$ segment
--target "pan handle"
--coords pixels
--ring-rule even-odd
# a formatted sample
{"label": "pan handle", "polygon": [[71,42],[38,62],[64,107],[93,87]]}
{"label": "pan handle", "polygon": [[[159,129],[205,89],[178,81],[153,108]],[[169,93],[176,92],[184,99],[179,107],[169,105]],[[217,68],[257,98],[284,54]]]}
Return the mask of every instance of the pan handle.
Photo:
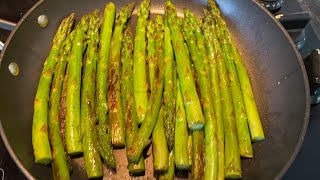
{"label": "pan handle", "polygon": [[304,61],[309,81],[310,90],[311,100],[311,104],[319,104],[320,102],[320,49],[314,49],[310,54]]}
{"label": "pan handle", "polygon": [[[16,27],[16,23],[2,19],[0,19],[0,29],[3,29],[11,31]],[[1,52],[4,46],[4,43],[0,41],[0,52]]]}

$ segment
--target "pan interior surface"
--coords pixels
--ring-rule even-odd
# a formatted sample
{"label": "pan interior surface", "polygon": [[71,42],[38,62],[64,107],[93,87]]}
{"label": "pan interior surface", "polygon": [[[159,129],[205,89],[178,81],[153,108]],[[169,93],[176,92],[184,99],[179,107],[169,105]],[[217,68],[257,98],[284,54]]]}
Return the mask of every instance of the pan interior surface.
{"label": "pan interior surface", "polygon": [[[254,158],[242,160],[243,179],[269,179],[280,178],[290,165],[301,145],[309,117],[309,93],[306,75],[301,58],[294,47],[288,36],[270,15],[253,1],[243,0],[217,0],[223,14],[242,55],[249,73],[265,133],[266,140],[254,144]],[[52,177],[51,167],[35,164],[31,140],[31,132],[33,112],[33,102],[44,61],[49,51],[53,37],[61,20],[72,12],[76,13],[77,23],[82,15],[99,7],[101,16],[107,1],[101,0],[92,1],[86,0],[72,0],[68,1],[58,0],[56,1],[44,1],[24,17],[22,22],[10,37],[7,47],[2,56],[0,75],[0,82],[2,86],[0,90],[0,106],[1,134],[8,149],[22,171],[28,178],[47,179]],[[130,179],[126,167],[126,158],[123,150],[116,150],[119,171],[115,173],[105,169],[105,177],[112,179]],[[182,8],[188,8],[200,16],[207,2],[202,0],[194,1],[175,0],[174,2],[178,9],[178,14],[182,16]],[[86,179],[85,168],[81,159],[75,159],[72,179]],[[151,8],[151,14],[163,14],[164,1],[153,0]],[[12,76],[7,68],[11,62],[16,62],[20,68],[20,75],[16,77]],[[46,14],[50,21],[46,28],[41,28],[37,23],[37,16]],[[153,178],[152,157],[148,157],[145,177]],[[136,10],[140,2],[136,0],[136,8],[128,25],[134,27],[136,22]],[[120,8],[132,1],[115,1],[118,13]]]}

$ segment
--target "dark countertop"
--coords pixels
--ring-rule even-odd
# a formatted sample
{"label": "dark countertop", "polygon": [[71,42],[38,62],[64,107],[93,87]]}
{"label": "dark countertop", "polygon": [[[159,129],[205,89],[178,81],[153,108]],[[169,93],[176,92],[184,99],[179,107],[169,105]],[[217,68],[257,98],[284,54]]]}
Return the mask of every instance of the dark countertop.
{"label": "dark countertop", "polygon": [[[318,176],[319,168],[317,165],[320,160],[320,109],[320,105],[311,108],[311,113],[309,125],[306,134],[304,142],[297,157],[283,178],[284,179],[319,179]],[[307,39],[307,44],[301,51],[302,57],[306,57],[310,53],[312,49],[319,48],[320,44],[319,38],[320,34],[320,0],[286,0],[284,6],[278,13],[284,13],[297,12],[302,10],[308,11],[311,15],[312,19],[306,29]],[[37,1],[35,0],[2,0],[0,3],[0,18],[12,21],[17,22],[28,9]],[[0,169],[3,169],[5,173],[5,179],[25,179],[23,175],[12,160],[5,148],[1,138],[0,139]],[[3,43],[11,32],[0,29],[0,39]],[[0,179],[2,174],[0,173]]]}

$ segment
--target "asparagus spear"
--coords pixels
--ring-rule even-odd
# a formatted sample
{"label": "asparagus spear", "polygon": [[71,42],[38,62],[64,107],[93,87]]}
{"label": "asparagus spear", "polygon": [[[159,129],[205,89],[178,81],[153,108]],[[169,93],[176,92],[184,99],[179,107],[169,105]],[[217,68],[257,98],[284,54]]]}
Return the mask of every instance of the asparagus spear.
{"label": "asparagus spear", "polygon": [[164,76],[164,92],[163,96],[164,106],[164,124],[168,146],[170,151],[174,148],[174,144],[175,140],[174,138],[175,124],[175,111],[176,97],[174,92],[175,90],[175,84],[174,75],[177,71],[174,71],[174,57],[173,50],[171,42],[170,31],[168,24],[168,22],[165,22],[164,42],[165,56],[164,61],[165,65]]}
{"label": "asparagus spear", "polygon": [[88,178],[95,178],[103,176],[103,170],[99,152],[98,147],[99,143],[98,143],[96,127],[96,121],[94,113],[95,84],[96,66],[97,61],[98,57],[97,51],[99,40],[99,10],[96,10],[89,14],[89,21],[88,26],[87,37],[88,41],[87,56],[85,62],[81,95],[81,121],[83,125],[83,140],[82,138],[83,146],[84,163],[85,165]]}
{"label": "asparagus spear", "polygon": [[149,81],[151,91],[153,88],[153,84],[155,77],[155,63],[154,65],[156,51],[155,46],[156,42],[155,41],[155,26],[154,22],[150,20],[148,23],[147,30],[147,59],[149,70]]}
{"label": "asparagus spear", "polygon": [[223,180],[224,178],[224,127],[223,122],[222,107],[222,103],[221,98],[219,74],[217,64],[217,58],[215,49],[212,38],[213,36],[211,28],[210,19],[210,14],[206,13],[204,22],[203,27],[203,35],[206,42],[206,46],[211,77],[211,86],[213,94],[214,104],[217,122],[217,129],[218,151],[218,164],[219,162],[218,169],[218,179]]}
{"label": "asparagus spear", "polygon": [[205,148],[204,137],[204,131],[202,130],[195,130],[193,131],[192,132],[193,151],[192,166],[192,179],[195,180],[203,180],[205,171],[204,173],[205,156],[204,152]]}
{"label": "asparagus spear", "polygon": [[149,138],[152,132],[157,121],[158,114],[160,109],[163,90],[163,74],[162,70],[163,66],[163,62],[157,61],[155,61],[155,70],[154,91],[152,91],[150,99],[149,107],[144,121],[141,126],[136,136],[133,141],[136,143],[132,143],[128,150],[127,155],[129,162],[133,162],[136,163],[138,162],[143,150],[150,142]]}
{"label": "asparagus spear", "polygon": [[[210,68],[206,49],[204,36],[201,29],[202,22],[201,21],[198,17],[189,10],[188,9],[184,9],[184,14],[186,21],[188,21],[190,24],[194,29],[194,33],[196,38],[197,46],[202,55],[203,59],[203,61],[207,74],[210,74]],[[210,79],[210,76],[209,77]]]}
{"label": "asparagus spear", "polygon": [[241,169],[240,158],[239,147],[237,139],[237,133],[235,115],[233,107],[231,91],[229,88],[229,81],[227,72],[225,62],[223,58],[222,51],[218,37],[217,33],[221,33],[215,23],[212,27],[213,35],[213,41],[216,54],[216,60],[217,62],[220,81],[221,94],[222,100],[222,106],[224,122],[225,142],[225,178],[241,178]]}
{"label": "asparagus spear", "polygon": [[52,158],[49,140],[48,133],[48,105],[50,89],[52,81],[53,73],[54,68],[58,60],[59,55],[61,47],[65,39],[70,32],[74,22],[74,14],[71,14],[70,16],[64,19],[61,23],[53,40],[53,44],[49,54],[45,61],[44,65],[39,82],[37,91],[34,102],[34,111],[32,129],[32,142],[34,151],[35,161],[37,163],[43,164],[47,164],[51,162]]}
{"label": "asparagus spear", "polygon": [[150,0],[143,0],[138,10],[138,18],[136,28],[136,35],[134,41],[134,64],[133,68],[134,82],[134,93],[139,124],[141,124],[145,118],[148,106],[148,95],[147,91],[148,89],[146,75],[146,60],[145,56],[146,48],[146,42],[145,38],[146,36],[146,32],[147,20],[149,16],[150,6]]}
{"label": "asparagus spear", "polygon": [[264,133],[263,130],[258,112],[256,104],[251,85],[250,80],[242,59],[239,52],[238,51],[234,42],[232,41],[230,33],[223,19],[219,16],[220,12],[216,5],[214,0],[209,0],[209,6],[212,12],[215,13],[220,20],[222,26],[226,35],[227,41],[229,45],[228,46],[231,52],[230,52],[234,62],[236,70],[239,80],[243,97],[244,104],[247,114],[249,127],[251,135],[251,140],[255,142],[260,141],[265,139]]}
{"label": "asparagus spear", "polygon": [[174,149],[170,152],[169,157],[169,164],[168,171],[160,173],[159,180],[172,180],[174,179],[175,167],[175,154]]}
{"label": "asparagus spear", "polygon": [[134,2],[126,6],[121,10],[119,15],[116,20],[111,42],[110,64],[109,72],[108,77],[109,77],[108,82],[108,98],[109,114],[109,118],[111,129],[111,136],[112,144],[117,147],[123,147],[125,144],[125,132],[122,102],[121,103],[120,84],[120,66],[121,66],[120,62],[121,46],[123,34],[124,27],[129,18],[130,18],[134,8]]}
{"label": "asparagus spear", "polygon": [[248,125],[246,112],[244,104],[240,87],[239,81],[233,60],[232,55],[230,51],[230,45],[229,45],[227,37],[225,37],[223,28],[222,27],[223,25],[221,21],[218,21],[219,23],[217,27],[220,28],[221,33],[220,33],[218,37],[220,42],[227,71],[228,71],[229,77],[230,86],[233,100],[233,104],[235,112],[236,121],[240,154],[242,157],[251,158],[253,157],[253,152],[251,142]]}
{"label": "asparagus spear", "polygon": [[100,155],[103,159],[106,164],[112,168],[116,168],[116,163],[115,158],[112,151],[113,149],[111,143],[110,130],[109,124],[107,121],[108,104],[107,103],[107,79],[108,73],[109,57],[110,45],[115,16],[116,6],[110,1],[105,7],[104,12],[104,16],[101,27],[99,49],[98,60],[97,64],[96,87],[96,112],[95,112],[98,123],[97,128],[98,128],[99,148]]}
{"label": "asparagus spear", "polygon": [[[122,66],[122,76],[121,74],[122,80],[121,86],[122,102],[123,106],[125,115],[124,116],[126,120],[125,124],[126,134],[126,147],[130,147],[131,144],[138,130],[138,118],[136,113],[134,97],[133,92],[133,63],[132,53],[133,49],[133,42],[131,30],[128,26],[124,32],[124,36],[122,44],[122,52],[121,56]],[[144,159],[142,155],[137,164],[133,163],[129,163],[128,168],[130,173],[134,174],[138,173],[142,173],[145,169]]]}
{"label": "asparagus spear", "polygon": [[152,144],[153,156],[153,160],[154,170],[159,171],[167,171],[169,166],[169,153],[167,145],[167,141],[165,136],[164,123],[164,111],[163,113],[164,106],[161,106],[160,110],[156,124],[152,133]]}
{"label": "asparagus spear", "polygon": [[48,120],[49,124],[49,136],[52,152],[52,168],[54,179],[70,179],[69,170],[63,143],[60,134],[60,122],[59,115],[60,105],[60,101],[62,89],[62,84],[64,79],[65,71],[66,73],[67,58],[71,50],[72,40],[75,32],[71,32],[67,37],[62,48],[60,52],[59,60],[55,67],[49,103],[50,103]]}
{"label": "asparagus spear", "polygon": [[217,179],[218,169],[218,155],[217,132],[217,122],[215,113],[214,108],[213,98],[211,94],[211,86],[209,76],[205,70],[205,66],[203,62],[203,57],[201,51],[197,48],[196,37],[193,31],[192,25],[185,20],[183,23],[183,28],[184,36],[190,51],[192,61],[194,65],[197,76],[198,83],[200,88],[200,94],[202,106],[204,113],[206,123],[204,127],[206,140],[205,149],[206,158],[205,162],[204,171],[204,179]]}
{"label": "asparagus spear", "polygon": [[[169,153],[167,145],[166,133],[165,130],[164,121],[165,105],[163,104],[162,103],[156,124],[152,133],[152,142],[154,169],[158,171],[166,171],[168,170],[169,162]],[[156,30],[155,35],[155,39],[156,43],[155,48],[157,51],[155,57],[155,63],[159,63],[164,62],[164,25],[163,20],[161,16],[157,16],[155,22],[155,27],[154,27]],[[152,84],[154,83],[154,79],[150,79],[150,83]],[[156,90],[155,89],[151,89],[151,92]]]}
{"label": "asparagus spear", "polygon": [[179,81],[177,81],[177,89],[176,112],[175,133],[175,142],[174,146],[175,152],[175,164],[178,170],[179,169],[189,169],[189,162],[188,141],[188,130],[185,111],[182,99],[182,94],[181,96]]}
{"label": "asparagus spear", "polygon": [[172,43],[175,55],[177,67],[177,70],[179,78],[181,90],[181,94],[183,95],[183,100],[187,115],[188,127],[193,130],[202,129],[204,125],[205,121],[202,112],[200,101],[196,90],[195,83],[193,77],[191,73],[192,72],[189,57],[186,49],[184,45],[184,40],[178,24],[176,9],[174,5],[170,1],[166,1],[165,11],[168,21],[170,29]]}
{"label": "asparagus spear", "polygon": [[85,34],[88,28],[88,24],[87,23],[88,19],[88,15],[85,15],[81,20],[76,27],[75,32],[75,36],[73,42],[72,49],[70,55],[68,76],[66,98],[66,138],[67,150],[70,155],[74,155],[82,153],[82,137],[81,130],[80,99],[81,77],[82,63],[83,47],[83,43],[85,38]]}

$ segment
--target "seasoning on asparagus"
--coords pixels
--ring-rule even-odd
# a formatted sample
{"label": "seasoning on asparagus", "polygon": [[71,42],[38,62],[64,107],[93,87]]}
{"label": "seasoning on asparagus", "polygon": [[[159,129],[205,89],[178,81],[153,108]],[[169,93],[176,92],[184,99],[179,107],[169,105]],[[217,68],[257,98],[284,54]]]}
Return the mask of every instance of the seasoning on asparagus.
{"label": "seasoning on asparagus", "polygon": [[160,109],[162,96],[163,92],[163,62],[155,61],[155,70],[154,91],[152,91],[150,98],[148,111],[147,111],[145,119],[140,128],[137,134],[128,150],[128,154],[127,155],[129,162],[133,162],[136,163],[138,162],[145,147],[147,147],[150,142],[149,138],[154,128],[157,121],[158,115]]}
{"label": "seasoning on asparagus", "polygon": [[103,20],[101,26],[99,49],[97,66],[96,85],[96,103],[95,101],[96,112],[95,112],[98,124],[97,127],[98,128],[99,150],[100,155],[106,164],[112,168],[116,168],[116,162],[112,150],[110,130],[109,123],[107,120],[108,105],[107,102],[107,82],[109,59],[109,55],[111,39],[114,22],[116,9],[115,5],[111,2],[110,2],[105,5],[104,12]]}
{"label": "seasoning on asparagus", "polygon": [[189,58],[184,42],[183,36],[180,29],[178,22],[176,9],[174,5],[170,1],[166,1],[165,9],[166,17],[168,21],[170,29],[172,43],[176,60],[177,70],[180,83],[181,91],[183,98],[184,105],[186,110],[188,125],[189,128],[195,130],[204,128],[205,120],[202,111],[200,101],[196,89],[194,80],[191,72],[192,72]]}
{"label": "seasoning on asparagus", "polygon": [[94,108],[96,72],[96,65],[98,57],[97,51],[98,47],[99,39],[99,10],[96,10],[89,14],[89,18],[87,36],[87,43],[88,45],[86,55],[83,78],[82,84],[81,95],[81,121],[83,125],[82,134],[83,132],[82,144],[83,142],[83,150],[84,162],[87,175],[88,178],[97,178],[103,176],[103,169],[101,160],[100,155],[98,149],[99,144],[97,135],[96,124],[96,120],[94,112]]}
{"label": "seasoning on asparagus", "polygon": [[175,141],[174,145],[175,153],[175,165],[177,169],[183,169],[188,170],[190,167],[189,160],[188,139],[188,129],[187,124],[186,115],[181,94],[180,89],[179,81],[177,79],[177,93],[176,108],[176,112],[175,133]]}
{"label": "seasoning on asparagus", "polygon": [[60,54],[59,59],[55,67],[51,90],[49,103],[50,103],[48,120],[49,128],[49,137],[51,146],[52,154],[52,168],[54,179],[70,179],[69,168],[64,147],[60,133],[60,119],[59,115],[60,107],[60,100],[62,92],[62,86],[66,69],[69,54],[72,47],[72,43],[74,32],[71,32],[67,37],[61,50],[60,49]]}
{"label": "seasoning on asparagus", "polygon": [[217,122],[217,129],[218,151],[218,173],[217,175],[219,180],[223,180],[224,178],[224,128],[223,121],[224,121],[222,113],[222,103],[221,99],[220,82],[218,69],[217,64],[217,57],[212,38],[213,36],[211,28],[210,19],[210,14],[206,13],[205,12],[205,16],[203,25],[202,30],[203,28],[203,34],[206,44],[207,53],[209,66],[210,67],[211,83],[211,88],[212,88],[214,104]]}
{"label": "seasoning on asparagus", "polygon": [[150,92],[153,88],[153,82],[155,78],[155,57],[156,52],[155,45],[156,44],[155,37],[155,26],[154,22],[150,20],[149,22],[148,20],[147,31],[147,59],[149,75],[149,82]]}
{"label": "seasoning on asparagus", "polygon": [[174,75],[177,71],[174,71],[174,57],[173,50],[171,42],[170,31],[167,20],[166,19],[165,26],[164,40],[165,46],[164,44],[165,53],[164,64],[165,62],[164,77],[164,92],[163,96],[164,106],[164,126],[168,145],[170,152],[174,147],[175,138],[174,140],[175,123],[175,116],[176,94],[174,93],[175,89],[175,86],[174,81],[175,83]]}
{"label": "seasoning on asparagus", "polygon": [[225,178],[241,178],[241,168],[239,148],[237,136],[236,122],[235,115],[233,107],[231,91],[229,88],[229,82],[228,75],[224,59],[222,53],[223,53],[221,47],[218,37],[217,33],[221,33],[217,27],[217,26],[213,20],[210,21],[215,24],[211,25],[213,33],[213,41],[216,54],[216,58],[217,62],[220,81],[221,94],[222,100],[222,106],[224,122],[225,142]]}
{"label": "seasoning on asparagus", "polygon": [[134,8],[134,2],[124,7],[121,11],[115,22],[114,32],[113,33],[111,43],[110,61],[110,65],[108,77],[108,95],[109,117],[109,122],[111,130],[111,136],[112,144],[117,147],[121,147],[125,146],[125,130],[124,115],[120,91],[120,73],[121,59],[120,61],[121,47],[124,27],[129,18],[130,18]]}
{"label": "seasoning on asparagus", "polygon": [[[135,136],[138,131],[138,118],[136,113],[134,96],[133,93],[133,59],[132,55],[133,47],[133,41],[132,37],[131,28],[127,27],[124,33],[124,36],[122,44],[122,52],[121,56],[122,66],[122,81],[121,86],[122,102],[124,109],[125,124],[126,136],[126,147],[130,147],[133,142]],[[145,171],[144,157],[142,155],[137,164],[133,163],[129,163],[128,167],[129,173],[134,174],[141,173]]]}
{"label": "seasoning on asparagus", "polygon": [[53,40],[52,47],[48,56],[45,61],[44,65],[39,82],[37,91],[34,102],[34,109],[32,129],[32,142],[34,153],[36,163],[47,164],[51,162],[52,158],[49,140],[48,131],[48,113],[49,105],[48,103],[54,68],[58,60],[59,55],[61,47],[67,36],[70,32],[74,22],[74,14],[72,14],[64,19],[61,23]]}
{"label": "seasoning on asparagus", "polygon": [[[169,166],[169,153],[168,149],[165,129],[164,124],[164,113],[165,113],[164,109],[165,105],[164,104],[163,105],[164,101],[162,98],[162,103],[158,117],[158,119],[152,133],[152,140],[153,160],[154,170],[159,171],[167,171]],[[161,16],[157,16],[155,22],[155,39],[156,43],[155,48],[157,51],[155,55],[155,60],[154,62],[158,64],[162,62],[164,62],[164,24],[163,20]],[[154,83],[154,79],[150,79],[150,83],[152,84]],[[151,91],[155,91],[154,86],[153,84]]]}
{"label": "seasoning on asparagus", "polygon": [[[213,179],[217,179],[218,169],[218,159],[217,128],[217,124],[216,117],[214,109],[213,97],[211,93],[211,88],[210,79],[203,62],[203,57],[201,51],[197,48],[196,37],[194,33],[193,33],[195,28],[201,28],[197,27],[193,28],[191,24],[186,21],[184,21],[182,26],[184,37],[186,41],[190,51],[191,57],[197,76],[197,81],[199,86],[200,92],[201,102],[204,113],[204,115],[206,122],[205,126],[204,126],[206,142],[205,145],[205,154],[206,154],[204,170],[204,178],[209,180]],[[190,17],[191,19],[194,17]]]}
{"label": "seasoning on asparagus", "polygon": [[134,42],[134,64],[133,68],[134,82],[134,93],[139,125],[143,122],[145,118],[148,106],[148,89],[146,72],[146,56],[145,58],[146,50],[146,29],[148,21],[147,20],[149,16],[150,6],[150,0],[143,0],[140,5],[138,12],[138,16],[136,28],[136,32]]}

